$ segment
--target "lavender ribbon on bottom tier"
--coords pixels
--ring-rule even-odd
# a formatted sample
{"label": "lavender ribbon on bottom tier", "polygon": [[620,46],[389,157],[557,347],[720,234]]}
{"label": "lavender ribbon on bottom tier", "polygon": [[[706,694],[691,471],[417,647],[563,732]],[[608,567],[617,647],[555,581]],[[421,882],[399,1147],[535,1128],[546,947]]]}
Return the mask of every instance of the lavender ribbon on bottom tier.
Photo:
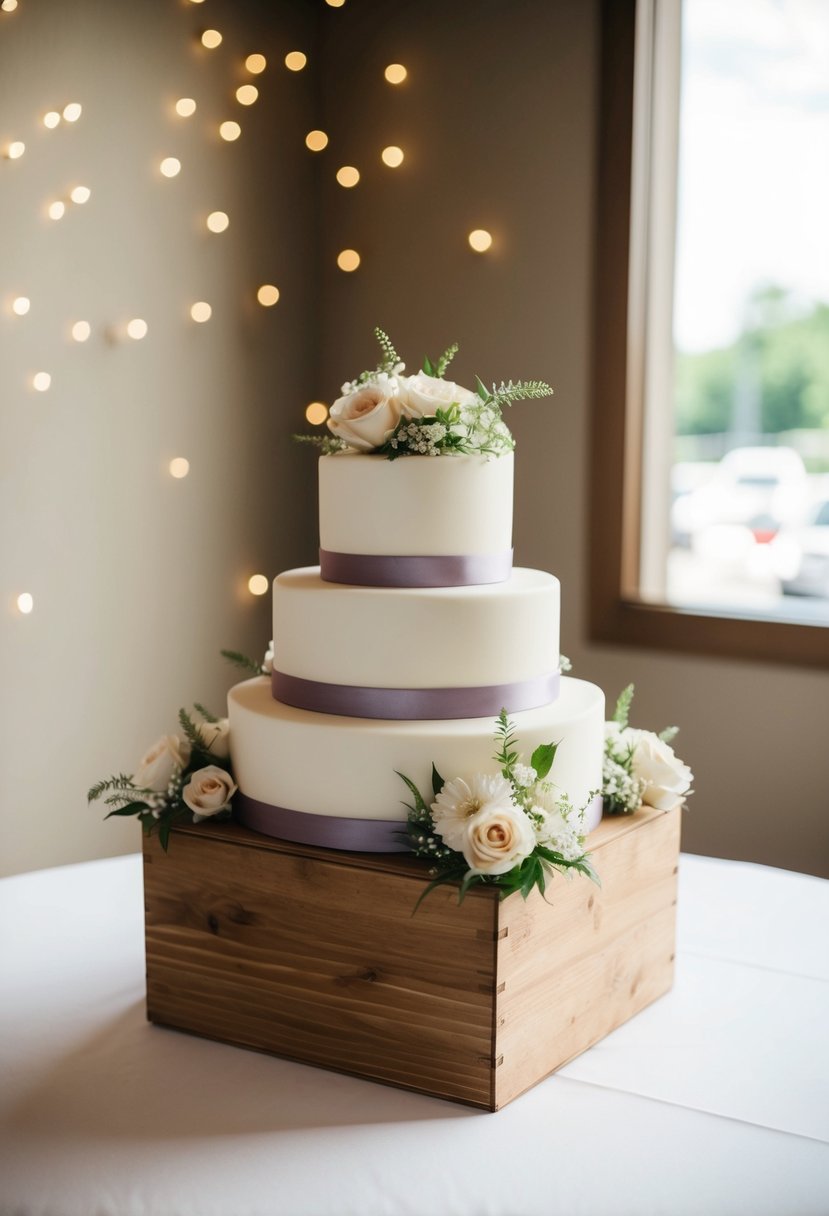
{"label": "lavender ribbon on bottom tier", "polygon": [[365,852],[408,852],[409,848],[406,838],[406,821],[394,821],[346,818],[293,811],[256,800],[238,792],[234,799],[234,818],[243,825],[257,832],[293,842],[346,851]]}
{"label": "lavender ribbon on bottom tier", "polygon": [[[353,819],[299,812],[262,802],[238,792],[234,799],[234,818],[245,827],[266,835],[297,843],[354,852],[408,852],[405,821]],[[591,831],[601,819],[602,799],[598,794],[587,808],[584,819],[585,831]]]}
{"label": "lavender ribbon on bottom tier", "polygon": [[394,720],[442,720],[496,716],[508,705],[510,712],[518,712],[549,704],[558,698],[561,678],[557,672],[528,680],[485,686],[412,689],[366,687],[325,683],[288,675],[274,669],[272,676],[272,693],[275,700],[304,710],[348,717]]}
{"label": "lavender ribbon on bottom tier", "polygon": [[492,554],[464,555],[373,555],[344,553],[326,550],[321,548],[319,552],[321,577],[323,581],[363,586],[425,588],[491,584],[505,582],[512,572],[513,550]]}

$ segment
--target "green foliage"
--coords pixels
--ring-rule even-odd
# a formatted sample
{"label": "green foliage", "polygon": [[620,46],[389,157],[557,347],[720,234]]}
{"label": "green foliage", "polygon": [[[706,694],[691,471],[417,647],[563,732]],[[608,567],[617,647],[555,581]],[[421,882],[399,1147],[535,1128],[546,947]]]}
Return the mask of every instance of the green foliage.
{"label": "green foliage", "polygon": [[620,694],[616,704],[612,719],[622,730],[628,726],[630,709],[634,693],[634,684],[629,684]]}
{"label": "green foliage", "polygon": [[100,798],[102,794],[110,790],[125,790],[136,791],[132,777],[122,773],[105,780],[100,781],[90,788],[87,795],[88,803]]}
{"label": "green foliage", "polygon": [[318,448],[322,455],[326,455],[345,450],[349,447],[344,441],[329,433],[312,435],[298,434],[292,435],[292,439],[297,443],[309,445]]}
{"label": "green foliage", "polygon": [[510,380],[493,387],[489,395],[489,403],[499,409],[519,400],[538,399],[553,395],[553,390],[546,382],[538,380],[514,382]]}
{"label": "green foliage", "polygon": [[378,366],[378,370],[391,374],[396,366],[402,362],[394,346],[386,333],[377,326],[374,331],[375,335],[383,353],[383,358],[381,362]]}
{"label": "green foliage", "polygon": [[437,363],[435,373],[439,378],[443,378],[450,363],[459,350],[459,346],[457,342],[453,342],[441,355]]}
{"label": "green foliage", "polygon": [[218,723],[221,719],[214,715],[201,704],[199,703],[194,703],[194,708],[200,715],[205,722],[213,724]]}
{"label": "green foliage", "polygon": [[659,732],[658,737],[660,740],[668,744],[672,743],[679,731],[679,727],[675,726],[669,726]]}
{"label": "green foliage", "polygon": [[493,757],[500,767],[503,776],[508,780],[512,778],[514,767],[519,761],[519,754],[515,749],[516,731],[514,725],[508,717],[506,711],[503,707],[496,721],[495,740],[498,749]]}
{"label": "green foliage", "polygon": [[537,747],[533,753],[531,759],[531,767],[535,770],[538,780],[543,780],[551,770],[559,744],[549,744],[542,744]]}
{"label": "green foliage", "polygon": [[725,433],[733,428],[738,399],[747,397],[754,403],[759,431],[772,434],[804,428],[829,428],[829,304],[820,303],[804,314],[795,300],[779,288],[771,287],[756,291],[749,302],[747,322],[741,335],[727,347],[698,353],[678,353],[675,368],[675,401],[677,434],[690,435]]}
{"label": "green foliage", "polygon": [[257,675],[263,674],[263,669],[262,664],[238,652],[227,650],[220,650],[221,655],[230,662],[250,674]]}

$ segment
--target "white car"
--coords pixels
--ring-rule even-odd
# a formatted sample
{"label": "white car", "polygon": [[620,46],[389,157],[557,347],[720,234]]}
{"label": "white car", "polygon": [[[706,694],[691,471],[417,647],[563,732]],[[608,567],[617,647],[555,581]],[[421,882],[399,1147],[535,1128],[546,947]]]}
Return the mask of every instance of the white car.
{"label": "white car", "polygon": [[829,490],[814,503],[805,520],[800,526],[793,525],[780,530],[771,547],[775,569],[780,579],[781,589],[787,595],[815,596],[829,598]]}
{"label": "white car", "polygon": [[782,525],[797,518],[805,507],[808,479],[802,459],[793,449],[785,447],[747,447],[733,449],[724,456],[709,479],[705,483],[676,499],[672,509],[672,532],[676,543],[695,548],[695,539],[711,528],[740,526],[752,534],[747,538],[761,544],[768,543]]}

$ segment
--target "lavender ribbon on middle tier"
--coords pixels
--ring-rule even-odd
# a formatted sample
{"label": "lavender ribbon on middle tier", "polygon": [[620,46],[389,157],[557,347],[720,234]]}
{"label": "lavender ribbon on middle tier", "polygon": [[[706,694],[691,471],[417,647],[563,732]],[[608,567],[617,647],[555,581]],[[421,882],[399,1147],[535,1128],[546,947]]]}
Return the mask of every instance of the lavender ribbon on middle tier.
{"label": "lavender ribbon on middle tier", "polygon": [[527,680],[484,686],[412,689],[364,687],[320,682],[293,676],[274,670],[272,674],[272,692],[275,700],[304,710],[347,717],[399,720],[441,720],[495,716],[505,707],[512,713],[539,707],[555,701],[559,695],[560,675],[555,673]]}

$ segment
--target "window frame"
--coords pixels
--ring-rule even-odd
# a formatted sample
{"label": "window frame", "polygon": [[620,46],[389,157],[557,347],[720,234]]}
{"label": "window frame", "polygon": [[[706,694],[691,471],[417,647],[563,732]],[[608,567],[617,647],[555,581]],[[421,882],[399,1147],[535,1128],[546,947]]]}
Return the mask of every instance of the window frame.
{"label": "window frame", "polygon": [[[725,614],[644,601],[634,593],[640,584],[643,443],[645,439],[644,379],[628,356],[629,329],[640,321],[630,303],[631,288],[645,273],[646,243],[631,237],[632,204],[632,189],[638,188],[634,163],[635,105],[641,105],[641,93],[634,99],[637,9],[646,4],[646,18],[660,0],[600,0],[600,47],[593,292],[589,546],[589,634],[591,641],[767,662],[829,667],[829,629],[825,626]],[[644,354],[637,348],[636,363],[644,363]]]}

